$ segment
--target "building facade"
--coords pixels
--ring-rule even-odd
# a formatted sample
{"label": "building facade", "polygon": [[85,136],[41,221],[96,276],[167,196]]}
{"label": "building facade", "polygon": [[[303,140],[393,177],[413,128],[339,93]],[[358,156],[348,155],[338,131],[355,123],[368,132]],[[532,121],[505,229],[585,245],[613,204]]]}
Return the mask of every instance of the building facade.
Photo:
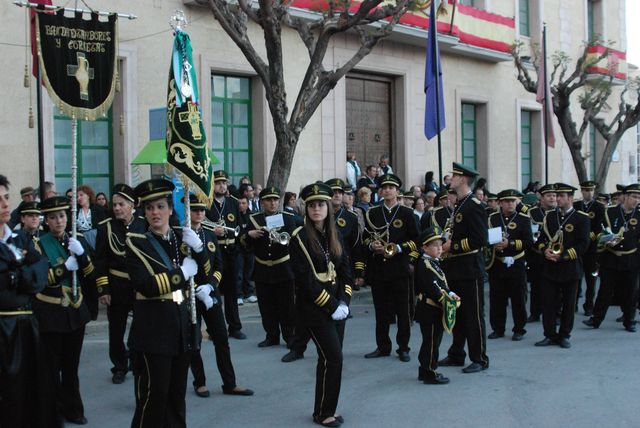
{"label": "building facade", "polygon": [[[560,50],[577,59],[585,40],[596,34],[615,43],[616,88],[603,118],[614,117],[617,96],[629,74],[637,74],[638,69],[625,63],[627,49],[625,0],[457,0],[448,0],[448,14],[437,20],[443,73],[446,127],[442,134],[444,174],[453,160],[476,166],[493,190],[509,187],[524,188],[528,181],[544,180],[544,149],[541,105],[521,87],[509,50],[514,41],[521,40],[530,53],[540,42],[543,21],[547,26],[548,53]],[[166,90],[172,40],[168,19],[176,9],[183,9],[190,23],[187,28],[192,41],[208,141],[221,163],[215,167],[228,170],[236,183],[242,175],[250,175],[256,183],[265,183],[275,146],[275,136],[261,82],[238,48],[215,21],[210,11],[191,0],[151,0],[143,2],[111,1],[90,3],[93,8],[136,14],[137,20],[119,20],[119,73],[121,85],[109,114],[96,122],[79,123],[79,182],[92,185],[96,191],[108,191],[115,182],[137,183],[151,175],[150,167],[130,165],[134,158],[150,140],[164,140]],[[312,180],[345,176],[345,151],[356,151],[360,165],[375,163],[381,154],[389,154],[392,165],[407,185],[423,183],[425,171],[438,171],[437,140],[426,141],[423,133],[424,111],[424,76],[427,17],[419,12],[406,15],[391,37],[381,42],[326,98],[300,137],[288,186],[292,191]],[[0,5],[0,15],[6,30],[0,39],[4,60],[0,64],[0,74],[6,93],[1,106],[0,171],[11,179],[16,197],[18,188],[38,183],[37,129],[27,127],[30,104],[35,112],[35,82],[32,76],[30,90],[22,86],[25,62],[30,60],[25,48],[26,10],[5,2]],[[54,181],[60,193],[70,186],[70,120],[60,115],[44,93],[43,112],[46,180]],[[607,182],[607,191],[619,183],[637,182],[639,130],[627,131],[613,158]],[[286,89],[292,105],[306,69],[308,53],[294,30],[283,30]],[[569,151],[554,117],[556,147],[549,149],[549,181],[577,181]],[[348,34],[336,37],[325,58],[325,67],[343,64],[357,50],[357,39]],[[605,141],[591,128],[583,144],[589,173],[594,175]],[[291,13],[312,17],[317,7],[313,0],[295,0]],[[262,33],[253,25],[249,34],[259,52],[264,55]],[[594,75],[608,72],[607,63],[592,71]],[[579,121],[582,115],[577,104],[573,111]]]}

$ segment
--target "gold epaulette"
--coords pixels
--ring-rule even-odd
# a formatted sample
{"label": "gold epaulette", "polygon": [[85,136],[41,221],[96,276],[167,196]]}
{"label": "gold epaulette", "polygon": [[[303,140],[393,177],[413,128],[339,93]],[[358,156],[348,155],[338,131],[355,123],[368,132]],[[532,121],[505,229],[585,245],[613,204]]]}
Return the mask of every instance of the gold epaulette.
{"label": "gold epaulette", "polygon": [[102,225],[107,223],[111,221],[114,218],[110,217],[108,218],[107,218],[98,223],[98,225]]}
{"label": "gold epaulette", "polygon": [[521,217],[522,216],[525,218],[530,219],[530,216],[526,213],[520,212],[518,213]]}
{"label": "gold epaulette", "polygon": [[474,196],[473,197],[472,195],[471,200],[474,202],[479,205],[481,204],[481,201]]}
{"label": "gold epaulette", "polygon": [[588,213],[585,212],[581,210],[577,210],[578,213],[583,215],[589,217]]}
{"label": "gold epaulette", "polygon": [[303,230],[303,226],[300,226],[298,227],[293,231],[292,236],[297,236],[299,233],[302,228]]}
{"label": "gold epaulette", "polygon": [[294,216],[294,214],[284,210],[283,209],[282,214],[292,216]]}
{"label": "gold epaulette", "polygon": [[136,238],[147,239],[147,237],[145,234],[141,234],[132,232],[127,232],[126,236],[129,237]]}

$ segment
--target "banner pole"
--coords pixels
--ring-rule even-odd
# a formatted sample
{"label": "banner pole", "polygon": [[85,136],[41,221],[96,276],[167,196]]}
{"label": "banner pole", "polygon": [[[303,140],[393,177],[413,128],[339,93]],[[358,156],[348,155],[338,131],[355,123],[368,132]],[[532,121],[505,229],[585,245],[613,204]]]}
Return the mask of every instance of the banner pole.
{"label": "banner pole", "polygon": [[[186,176],[182,174],[184,186],[184,199],[185,221],[185,227],[191,228],[190,198],[190,180]],[[197,322],[196,306],[195,291],[195,282],[193,277],[191,277],[190,282],[190,291],[189,295],[190,301],[191,321],[194,326]]]}
{"label": "banner pole", "polygon": [[[71,209],[71,231],[73,239],[77,239],[77,163],[77,118],[73,115],[71,123],[72,136],[71,147],[72,152],[71,175],[72,186]],[[75,303],[78,296],[77,281],[77,276],[76,271],[73,271],[72,276],[72,295]]]}

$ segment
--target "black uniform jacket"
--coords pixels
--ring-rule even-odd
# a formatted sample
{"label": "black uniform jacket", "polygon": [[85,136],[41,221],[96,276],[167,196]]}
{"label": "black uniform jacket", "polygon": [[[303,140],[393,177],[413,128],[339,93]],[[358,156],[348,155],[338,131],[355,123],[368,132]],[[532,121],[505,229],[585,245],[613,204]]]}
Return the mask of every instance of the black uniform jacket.
{"label": "black uniform jacket", "polygon": [[205,262],[205,271],[199,272],[196,278],[196,289],[203,284],[208,284],[212,285],[214,289],[209,295],[215,297],[219,302],[221,301],[219,287],[223,272],[223,261],[217,237],[214,232],[213,227],[206,225],[202,225],[196,232],[207,249],[208,262]]}
{"label": "black uniform jacket", "polygon": [[[35,294],[41,291],[47,284],[48,261],[36,249],[30,237],[22,231],[11,232],[6,244],[0,243],[0,312],[26,311],[31,309],[31,303]],[[18,251],[22,255],[22,259],[18,261],[14,251]]]}
{"label": "black uniform jacket", "polygon": [[542,275],[546,278],[558,282],[563,282],[579,280],[583,272],[581,256],[588,250],[590,242],[589,236],[590,230],[590,222],[587,213],[574,209],[565,215],[557,208],[544,213],[543,230],[536,244],[539,251],[544,252],[559,230],[562,230],[563,247],[560,260],[555,262],[544,259],[542,270]]}
{"label": "black uniform jacket", "polygon": [[606,208],[605,219],[606,225],[614,234],[618,234],[623,226],[624,227],[623,240],[613,248],[609,247],[602,247],[600,257],[600,266],[620,271],[636,271],[640,269],[640,260],[637,249],[639,245],[640,235],[640,210],[636,209],[630,213],[625,213],[621,205]]}
{"label": "black uniform jacket", "polygon": [[127,226],[121,221],[111,217],[101,222],[97,229],[96,246],[94,261],[96,272],[96,288],[99,295],[111,295],[112,303],[119,304],[133,304],[135,295],[129,279],[126,263],[126,236],[128,232],[143,233],[147,230],[145,218],[134,216],[131,223]]}
{"label": "black uniform jacket", "polygon": [[446,278],[438,260],[424,255],[418,261],[416,265],[414,286],[417,298],[416,303],[415,320],[419,322],[426,316],[431,307],[442,308],[443,291],[448,294],[449,290]]}
{"label": "black uniform jacket", "polygon": [[[136,293],[134,307],[134,316],[131,328],[131,347],[134,351],[171,356],[190,350],[192,345],[190,313],[187,294],[182,290],[188,290],[189,282],[185,280],[180,266],[189,251],[183,242],[181,228],[175,226],[172,230],[177,242],[169,242],[149,231],[143,234],[128,232],[127,237],[127,270],[130,276],[131,283]],[[198,274],[195,279],[196,284],[206,282],[206,278],[211,272],[212,267],[209,257],[207,244],[200,253],[192,252],[192,256],[198,265]]]}
{"label": "black uniform jacket", "polygon": [[594,254],[597,252],[597,237],[602,232],[605,221],[605,206],[593,199],[590,203],[586,203],[583,201],[577,201],[573,203],[574,208],[588,214],[590,221],[590,245],[587,252]]}
{"label": "black uniform jacket", "polygon": [[432,212],[431,218],[431,222],[429,225],[425,225],[424,229],[432,226],[441,229],[439,230],[444,230],[451,215],[452,211],[448,206],[440,206],[442,207],[435,208]]}
{"label": "black uniform jacket", "polygon": [[[315,251],[311,240],[307,235],[305,227],[299,227],[294,231],[290,246],[290,250],[296,290],[296,306],[299,319],[305,326],[322,325],[333,321],[331,316],[341,302],[349,305],[352,293],[353,278],[347,258],[344,252],[341,257],[330,256],[330,265],[324,254],[319,254]],[[318,233],[312,240],[318,239],[326,249],[326,240]]]}
{"label": "black uniform jacket", "polygon": [[443,260],[442,265],[449,281],[458,280],[467,280],[483,277],[485,269],[483,249],[487,244],[487,219],[485,210],[480,201],[472,195],[461,199],[456,205],[455,215],[451,227],[451,242],[450,251]]}
{"label": "black uniform jacket", "polygon": [[362,245],[362,241],[357,214],[349,211],[342,206],[335,214],[335,219],[336,227],[342,238],[345,245],[344,248],[349,258],[355,277],[360,278],[364,276],[365,264]]}
{"label": "black uniform jacket", "polygon": [[538,232],[533,236],[534,244],[527,251],[527,262],[528,274],[530,278],[537,277],[540,275],[544,259],[543,255],[535,244],[538,238],[543,232],[543,225],[545,212],[539,205],[530,209],[528,212],[532,226],[534,224],[538,226]]}
{"label": "black uniform jacket", "polygon": [[[493,213],[489,219],[489,228],[500,227],[509,244],[507,248],[499,251],[492,247],[493,259],[493,263],[487,267],[490,275],[494,275],[500,277],[510,277],[522,275],[526,274],[526,251],[534,244],[531,228],[531,221],[528,215],[521,212],[516,212],[510,216],[504,216],[501,211]],[[504,263],[505,257],[514,257],[514,264],[509,267]]]}
{"label": "black uniform jacket", "polygon": [[[397,204],[389,211],[383,203],[369,209],[365,214],[364,245],[367,251],[366,276],[368,282],[379,280],[390,281],[409,277],[409,263],[418,256],[416,241],[418,240],[419,234],[418,226],[413,212],[410,208]],[[387,259],[382,254],[375,254],[370,249],[370,244],[376,240],[375,233],[382,235],[380,240],[384,243],[390,243],[400,245],[402,251]]]}
{"label": "black uniform jacket", "polygon": [[90,247],[81,234],[77,233],[77,238],[84,248],[83,256],[76,256],[79,268],[76,272],[78,284],[76,300],[72,296],[72,272],[65,267],[65,262],[70,255],[68,248],[69,235],[65,234],[61,240],[50,234],[43,235],[38,243],[38,250],[49,260],[48,281],[44,289],[36,295],[33,305],[34,312],[38,319],[41,331],[62,333],[74,331],[83,326],[91,320],[97,318],[97,295],[95,287],[95,269],[90,254]]}
{"label": "black uniform jacket", "polygon": [[[248,249],[253,249],[255,257],[254,269],[252,277],[254,281],[262,283],[275,283],[293,280],[293,274],[290,260],[289,245],[283,245],[277,242],[272,242],[269,236],[269,232],[265,232],[260,238],[256,239],[251,238],[248,234],[248,231],[264,229],[266,226],[265,212],[259,212],[250,215],[249,222],[246,232],[240,239]],[[285,225],[278,230],[279,234],[285,232],[291,236],[296,228],[294,216],[287,212],[281,212]]]}
{"label": "black uniform jacket", "polygon": [[[211,221],[215,223],[220,221],[224,221],[225,227],[229,227],[233,229],[240,225],[240,212],[237,199],[232,196],[226,196],[221,204],[214,200],[209,210],[206,211],[206,217]],[[218,238],[219,244],[225,253],[232,253],[236,251],[236,238],[232,232],[227,231],[227,234]]]}

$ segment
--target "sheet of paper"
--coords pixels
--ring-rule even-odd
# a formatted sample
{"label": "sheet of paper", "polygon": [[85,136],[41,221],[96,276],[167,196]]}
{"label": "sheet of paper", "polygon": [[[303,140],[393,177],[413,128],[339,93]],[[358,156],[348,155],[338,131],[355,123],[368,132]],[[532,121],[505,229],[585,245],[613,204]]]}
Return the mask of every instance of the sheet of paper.
{"label": "sheet of paper", "polygon": [[266,225],[268,229],[276,229],[280,227],[283,227],[284,225],[283,215],[280,213],[281,214],[277,214],[266,217]]}
{"label": "sheet of paper", "polygon": [[498,243],[502,241],[502,228],[500,227],[496,227],[492,228],[488,228],[488,241],[490,245],[493,245]]}

